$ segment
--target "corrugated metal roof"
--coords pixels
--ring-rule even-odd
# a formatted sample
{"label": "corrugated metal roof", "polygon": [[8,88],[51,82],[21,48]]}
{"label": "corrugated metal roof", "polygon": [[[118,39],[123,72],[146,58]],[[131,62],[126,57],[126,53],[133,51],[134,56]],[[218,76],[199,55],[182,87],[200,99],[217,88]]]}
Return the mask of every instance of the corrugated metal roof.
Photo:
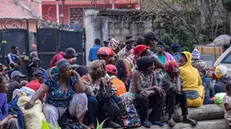
{"label": "corrugated metal roof", "polygon": [[15,0],[0,0],[0,19],[36,19],[36,18],[32,16],[29,12],[19,5],[16,4],[18,3],[13,1]]}

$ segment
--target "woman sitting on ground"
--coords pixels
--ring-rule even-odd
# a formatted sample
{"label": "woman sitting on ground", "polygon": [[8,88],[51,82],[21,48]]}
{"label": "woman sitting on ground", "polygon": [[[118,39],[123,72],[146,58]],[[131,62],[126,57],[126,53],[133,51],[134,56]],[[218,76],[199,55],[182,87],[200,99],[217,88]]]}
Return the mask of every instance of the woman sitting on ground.
{"label": "woman sitting on ground", "polygon": [[[151,56],[145,56],[138,59],[137,63],[138,71],[134,71],[133,75],[132,76],[132,80],[130,88],[130,92],[135,94],[135,102],[136,102],[142,124],[146,127],[150,127],[153,124],[161,126],[165,123],[160,122],[160,119],[162,114],[162,110],[164,105],[164,101],[165,93],[160,87],[156,86],[156,81],[154,69],[154,64],[155,58]],[[152,113],[151,111],[149,118],[148,115],[148,109],[152,109]]]}
{"label": "woman sitting on ground", "polygon": [[164,89],[166,93],[166,99],[168,110],[169,115],[168,124],[170,127],[174,127],[175,126],[175,122],[173,119],[173,117],[175,109],[175,105],[179,103],[180,103],[181,111],[182,111],[183,121],[185,123],[189,123],[193,125],[194,127],[197,123],[197,122],[189,118],[188,119],[187,98],[183,90],[182,89],[182,85],[181,81],[179,74],[179,68],[178,64],[174,61],[171,61],[166,64],[166,74],[164,74],[161,81],[161,85],[162,89]]}
{"label": "woman sitting on ground", "polygon": [[36,92],[32,97],[29,102],[25,105],[25,109],[29,109],[32,108],[36,100],[43,96],[46,93],[46,97],[44,106],[43,111],[45,115],[47,122],[56,127],[58,127],[59,126],[58,121],[59,119],[67,110],[68,109],[71,116],[77,118],[79,124],[86,128],[87,128],[82,122],[86,112],[88,108],[87,107],[87,96],[83,92],[85,91],[85,87],[81,79],[81,78],[77,72],[73,70],[71,70],[71,66],[67,59],[62,59],[56,63],[59,73],[60,74],[55,74],[53,75],[46,81],[44,83]]}
{"label": "woman sitting on ground", "polygon": [[112,94],[109,87],[106,87],[104,84],[103,77],[105,77],[106,73],[106,62],[103,60],[98,60],[91,62],[91,63],[89,67],[89,74],[82,77],[84,84],[87,86],[86,91],[87,97],[88,95],[88,101],[90,105],[91,102],[91,106],[89,105],[89,110],[88,112],[90,116],[88,116],[88,122],[92,123],[92,125],[95,121],[96,110],[99,114],[99,119],[101,119],[104,115],[104,113],[108,114],[109,119],[110,117],[108,124],[112,127],[120,127],[117,123],[113,122],[115,120],[115,116],[114,114],[118,111],[110,111],[114,113],[108,113],[108,109],[107,111],[104,106],[106,104],[108,104],[108,99],[112,97],[107,95],[109,94],[113,95]]}
{"label": "woman sitting on ground", "polygon": [[8,109],[7,98],[6,93],[8,89],[8,85],[6,80],[3,75],[0,75],[0,110],[1,108],[0,113],[0,129],[19,129],[18,120],[16,118],[18,117],[15,115],[9,115],[8,113]]}
{"label": "woman sitting on ground", "polygon": [[190,107],[198,107],[203,104],[205,92],[200,75],[197,69],[193,67],[192,67],[191,63],[191,59],[192,57],[191,53],[187,52],[183,52],[181,56],[179,61],[180,69],[180,76],[182,77],[183,83],[183,90],[185,91],[187,98],[187,105]]}

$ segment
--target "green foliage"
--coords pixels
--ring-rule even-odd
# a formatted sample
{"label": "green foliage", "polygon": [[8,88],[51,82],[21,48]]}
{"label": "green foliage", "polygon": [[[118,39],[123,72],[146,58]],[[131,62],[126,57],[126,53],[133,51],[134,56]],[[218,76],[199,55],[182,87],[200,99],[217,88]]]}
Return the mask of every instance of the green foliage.
{"label": "green foliage", "polygon": [[110,118],[108,118],[106,119],[99,124],[98,118],[97,121],[97,125],[96,129],[103,129],[104,123]]}

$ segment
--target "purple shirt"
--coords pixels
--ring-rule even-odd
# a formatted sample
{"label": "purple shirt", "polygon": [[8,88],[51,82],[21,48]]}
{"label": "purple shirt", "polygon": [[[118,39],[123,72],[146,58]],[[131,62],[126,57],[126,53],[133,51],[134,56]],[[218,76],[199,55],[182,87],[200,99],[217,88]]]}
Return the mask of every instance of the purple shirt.
{"label": "purple shirt", "polygon": [[1,121],[7,117],[8,115],[8,109],[7,98],[5,93],[0,93],[0,110],[1,108],[0,113],[0,121]]}

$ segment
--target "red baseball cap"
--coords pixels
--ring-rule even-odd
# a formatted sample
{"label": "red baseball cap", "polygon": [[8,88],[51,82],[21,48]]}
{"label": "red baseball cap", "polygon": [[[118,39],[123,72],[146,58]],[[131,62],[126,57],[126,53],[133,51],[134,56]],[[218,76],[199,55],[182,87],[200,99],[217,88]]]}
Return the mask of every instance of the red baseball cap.
{"label": "red baseball cap", "polygon": [[106,71],[109,73],[116,74],[118,73],[117,70],[116,66],[112,64],[108,64],[106,67]]}

